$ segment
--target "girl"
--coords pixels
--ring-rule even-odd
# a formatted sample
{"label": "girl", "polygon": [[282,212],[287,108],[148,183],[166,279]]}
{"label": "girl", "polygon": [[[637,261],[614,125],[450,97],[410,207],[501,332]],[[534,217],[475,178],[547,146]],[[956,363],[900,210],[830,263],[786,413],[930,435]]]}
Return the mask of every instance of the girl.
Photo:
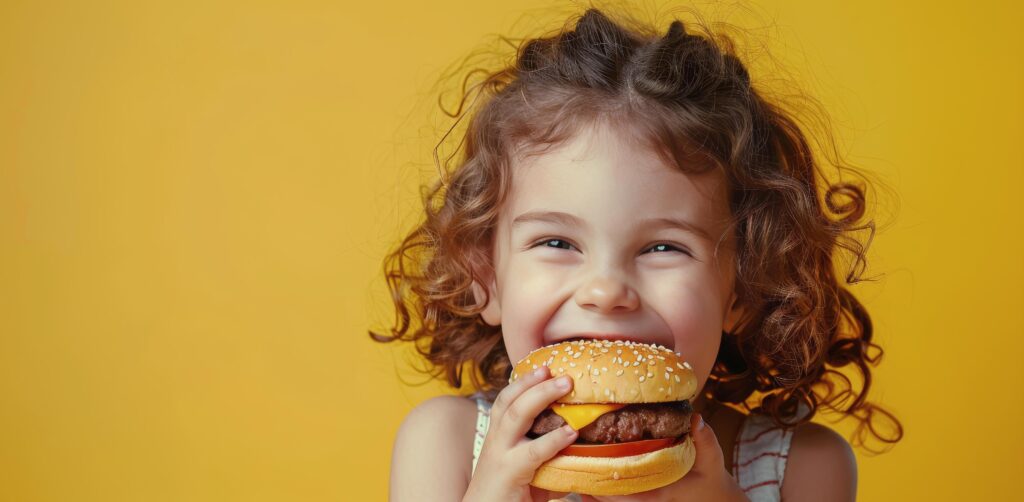
{"label": "girl", "polygon": [[[433,367],[432,373],[460,389],[467,368],[476,395],[436,397],[416,407],[402,423],[393,449],[391,500],[779,500],[854,500],[857,468],[849,443],[830,429],[810,421],[820,408],[838,411],[858,420],[858,440],[869,434],[885,442],[898,442],[903,430],[891,415],[865,400],[870,383],[870,367],[880,356],[867,312],[833,274],[833,255],[839,247],[856,257],[846,283],[858,281],[867,247],[849,235],[874,226],[864,222],[864,188],[852,183],[827,183],[796,121],[754,89],[743,63],[713,37],[690,34],[678,20],[662,35],[643,27],[627,29],[591,8],[566,32],[523,42],[513,65],[485,77],[464,139],[465,157],[455,170],[424,196],[426,218],[389,257],[385,268],[399,320],[389,336],[370,332],[375,341],[412,340]],[[535,348],[571,338],[623,339],[665,345],[691,362],[702,390],[695,404],[696,465],[683,479],[659,489],[622,498],[544,492],[528,485],[537,467],[576,439],[575,431],[561,428],[533,440],[523,436],[539,412],[572,389],[572,381],[543,371],[508,385],[511,365]],[[853,365],[864,381],[859,392],[838,369]],[[895,434],[883,437],[874,424],[881,418],[891,418]]]}

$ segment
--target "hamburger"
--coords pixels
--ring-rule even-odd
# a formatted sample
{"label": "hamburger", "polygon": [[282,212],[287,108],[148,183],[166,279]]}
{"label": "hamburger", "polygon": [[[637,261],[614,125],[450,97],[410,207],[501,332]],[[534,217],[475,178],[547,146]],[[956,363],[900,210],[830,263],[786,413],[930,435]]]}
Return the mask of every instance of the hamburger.
{"label": "hamburger", "polygon": [[541,366],[548,366],[553,377],[569,375],[574,383],[572,392],[558,399],[536,418],[527,436],[536,438],[567,423],[579,432],[576,441],[540,466],[530,484],[551,491],[584,493],[594,495],[622,495],[651,490],[677,481],[692,468],[695,457],[695,448],[689,433],[690,417],[693,411],[690,401],[696,395],[697,381],[690,365],[676,353],[662,346],[623,341],[597,340],[572,340],[550,345],[533,351],[514,366],[510,382]]}

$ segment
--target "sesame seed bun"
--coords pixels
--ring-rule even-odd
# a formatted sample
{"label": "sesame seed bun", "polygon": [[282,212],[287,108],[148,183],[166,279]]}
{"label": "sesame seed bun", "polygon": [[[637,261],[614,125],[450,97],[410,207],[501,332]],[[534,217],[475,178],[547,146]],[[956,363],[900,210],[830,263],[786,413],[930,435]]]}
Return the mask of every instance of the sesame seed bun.
{"label": "sesame seed bun", "polygon": [[510,378],[511,382],[546,364],[554,377],[568,375],[574,380],[573,391],[555,402],[571,404],[611,403],[655,403],[694,399],[697,389],[697,380],[691,366],[680,358],[680,354],[662,346],[637,343],[629,341],[589,340],[577,340],[557,343],[534,350],[515,365]]}

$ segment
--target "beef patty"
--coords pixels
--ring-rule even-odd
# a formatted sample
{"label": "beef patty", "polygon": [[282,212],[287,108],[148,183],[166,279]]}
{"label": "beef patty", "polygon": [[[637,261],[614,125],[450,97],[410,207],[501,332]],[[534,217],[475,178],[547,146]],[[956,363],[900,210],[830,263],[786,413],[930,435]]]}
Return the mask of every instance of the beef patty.
{"label": "beef patty", "polygon": [[[673,401],[675,402],[631,404],[617,410],[603,414],[595,421],[580,429],[577,443],[599,443],[603,444],[635,441],[649,439],[681,437],[690,431],[690,416],[693,411],[689,401]],[[548,408],[539,415],[527,435],[532,438],[538,437],[565,424],[565,420]]]}

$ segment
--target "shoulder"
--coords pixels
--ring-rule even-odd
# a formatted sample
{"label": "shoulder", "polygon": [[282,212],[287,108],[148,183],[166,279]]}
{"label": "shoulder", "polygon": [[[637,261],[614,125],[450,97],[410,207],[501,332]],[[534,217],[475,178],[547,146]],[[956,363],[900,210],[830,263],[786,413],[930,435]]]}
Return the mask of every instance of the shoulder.
{"label": "shoulder", "polygon": [[856,495],[857,473],[856,459],[849,443],[840,435],[828,427],[815,423],[807,423],[799,425],[794,432],[788,455],[782,489],[783,500],[797,501],[805,499],[809,496],[816,500],[854,501]]}
{"label": "shoulder", "polygon": [[476,406],[473,400],[456,396],[439,396],[427,400],[415,407],[405,418],[399,428],[392,453],[390,484],[390,500],[444,500],[461,499],[468,485],[471,472],[472,453],[476,414]]}

